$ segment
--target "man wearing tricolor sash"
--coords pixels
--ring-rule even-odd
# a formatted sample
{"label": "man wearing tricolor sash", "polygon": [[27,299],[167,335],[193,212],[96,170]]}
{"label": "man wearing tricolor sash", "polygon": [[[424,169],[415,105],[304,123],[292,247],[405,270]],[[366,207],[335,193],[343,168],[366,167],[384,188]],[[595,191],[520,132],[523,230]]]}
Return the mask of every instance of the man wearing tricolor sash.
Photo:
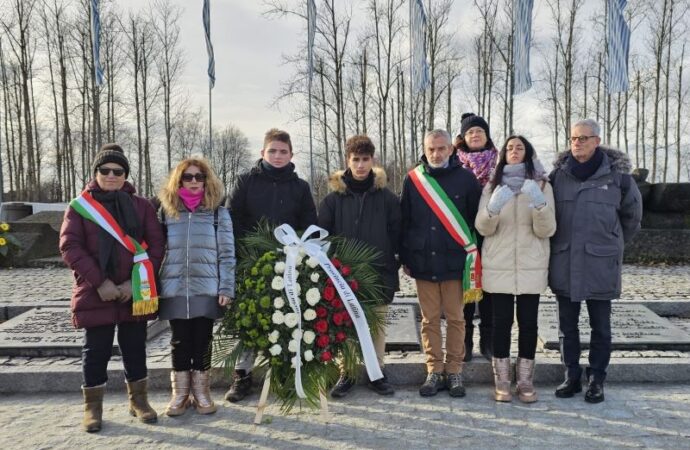
{"label": "man wearing tricolor sash", "polygon": [[[482,189],[473,174],[463,168],[453,151],[450,135],[444,130],[434,130],[427,133],[424,140],[424,154],[419,165],[408,173],[403,185],[401,200],[403,237],[400,256],[405,272],[415,279],[422,316],[421,331],[424,351],[426,355],[427,377],[420,389],[421,396],[434,396],[439,390],[447,388],[451,396],[460,397],[465,395],[462,373],[465,348],[464,339],[465,327],[463,311],[464,303],[481,300],[481,265],[475,235],[474,224]],[[441,329],[441,314],[445,316],[447,328],[444,356]]]}
{"label": "man wearing tricolor sash", "polygon": [[164,237],[153,207],[146,199],[135,195],[135,188],[125,180],[129,173],[129,162],[118,144],[106,144],[95,157],[92,167],[93,178],[79,196],[72,201],[65,214],[60,234],[60,249],[63,259],[74,273],[74,284],[71,302],[72,318],[75,327],[85,329],[82,355],[83,383],[85,410],[83,425],[85,431],[94,432],[101,429],[103,395],[107,378],[107,366],[111,356],[115,331],[122,356],[130,402],[129,407],[131,414],[148,423],[157,421],[157,414],[147,402],[146,337],[148,320],[155,317],[158,301],[155,275],[159,269],[164,251]]}

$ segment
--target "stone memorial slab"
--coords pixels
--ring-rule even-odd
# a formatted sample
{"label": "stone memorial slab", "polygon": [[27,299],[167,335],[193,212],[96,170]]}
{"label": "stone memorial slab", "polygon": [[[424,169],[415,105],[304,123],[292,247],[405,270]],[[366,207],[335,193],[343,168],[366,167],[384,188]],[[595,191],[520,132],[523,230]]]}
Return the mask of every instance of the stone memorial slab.
{"label": "stone memorial slab", "polygon": [[[28,311],[0,324],[0,356],[52,357],[57,356],[80,356],[83,339],[83,330],[78,330],[73,327],[69,308],[62,307],[39,307]],[[167,322],[155,320],[148,323],[148,340],[152,339],[169,326]],[[120,354],[116,336],[113,351],[114,356]]]}
{"label": "stone memorial slab", "polygon": [[417,319],[416,306],[413,304],[393,304],[389,305],[388,313],[386,319],[386,351],[394,350],[415,351],[420,351],[420,339],[419,324]]}
{"label": "stone memorial slab", "polygon": [[[644,305],[631,303],[618,303],[614,302],[612,306],[612,350],[672,350],[685,351],[690,350],[690,334],[666,319],[657,315]],[[557,303],[540,303],[538,323],[539,328],[538,333],[540,339],[545,349],[559,349]],[[589,349],[590,329],[586,306],[582,304],[579,326],[582,349]]]}

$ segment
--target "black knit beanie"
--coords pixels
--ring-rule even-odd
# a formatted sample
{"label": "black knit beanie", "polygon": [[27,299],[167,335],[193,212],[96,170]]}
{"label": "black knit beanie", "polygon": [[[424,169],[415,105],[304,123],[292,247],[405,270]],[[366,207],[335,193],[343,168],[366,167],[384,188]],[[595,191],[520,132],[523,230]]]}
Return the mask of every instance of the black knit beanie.
{"label": "black knit beanie", "polygon": [[123,167],[125,171],[125,177],[128,177],[130,170],[129,162],[124,153],[122,148],[117,143],[108,143],[103,145],[95,157],[92,166],[92,173],[95,173],[100,166],[106,163],[116,163]]}
{"label": "black knit beanie", "polygon": [[480,116],[476,115],[473,113],[464,113],[461,117],[461,129],[459,135],[464,138],[465,135],[470,128],[474,127],[478,127],[482,128],[485,132],[488,140],[491,140],[490,132],[488,123]]}

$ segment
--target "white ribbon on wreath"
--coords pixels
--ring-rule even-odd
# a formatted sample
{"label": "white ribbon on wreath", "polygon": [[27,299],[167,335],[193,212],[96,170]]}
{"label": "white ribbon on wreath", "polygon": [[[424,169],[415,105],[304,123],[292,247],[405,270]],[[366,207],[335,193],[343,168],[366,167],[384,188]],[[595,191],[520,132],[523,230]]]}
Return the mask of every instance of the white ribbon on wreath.
{"label": "white ribbon on wreath", "polygon": [[[347,282],[332,263],[327,254],[330,244],[324,240],[328,235],[327,231],[315,225],[309,226],[300,239],[292,227],[288,224],[283,224],[274,229],[274,234],[277,240],[285,246],[286,256],[286,267],[284,275],[284,288],[290,305],[298,320],[297,324],[300,336],[302,335],[302,326],[301,303],[297,288],[297,281],[296,264],[300,251],[317,260],[320,266],[331,280],[353,322],[359,340],[366,369],[370,380],[374,381],[383,378],[374,347],[369,327],[364,313],[355,295]],[[295,359],[295,386],[298,397],[305,398],[301,380],[301,339],[299,339]],[[315,233],[319,233],[317,238],[309,238]]]}

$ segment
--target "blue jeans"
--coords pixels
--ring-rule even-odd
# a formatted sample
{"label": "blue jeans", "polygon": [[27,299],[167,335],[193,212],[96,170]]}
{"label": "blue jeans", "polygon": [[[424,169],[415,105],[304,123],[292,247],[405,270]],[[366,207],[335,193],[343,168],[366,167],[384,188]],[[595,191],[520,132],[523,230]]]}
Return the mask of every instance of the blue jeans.
{"label": "blue jeans", "polygon": [[118,335],[118,343],[122,356],[126,381],[130,382],[140,380],[147,377],[146,353],[147,321],[140,322],[126,322],[115,325],[108,325],[89,328],[85,329],[84,340],[82,351],[82,366],[84,387],[92,387],[101,385],[107,382],[107,366],[112,354],[113,341],[116,327]]}
{"label": "blue jeans", "polygon": [[[604,383],[611,353],[611,301],[595,300],[586,300],[591,330],[589,357],[589,366],[587,370],[587,377],[593,377],[594,382]],[[581,302],[572,302],[570,298],[558,296],[559,332],[561,355],[561,359],[567,370],[566,377],[580,380],[582,372],[579,362],[581,351],[579,330],[578,325],[581,306]]]}

